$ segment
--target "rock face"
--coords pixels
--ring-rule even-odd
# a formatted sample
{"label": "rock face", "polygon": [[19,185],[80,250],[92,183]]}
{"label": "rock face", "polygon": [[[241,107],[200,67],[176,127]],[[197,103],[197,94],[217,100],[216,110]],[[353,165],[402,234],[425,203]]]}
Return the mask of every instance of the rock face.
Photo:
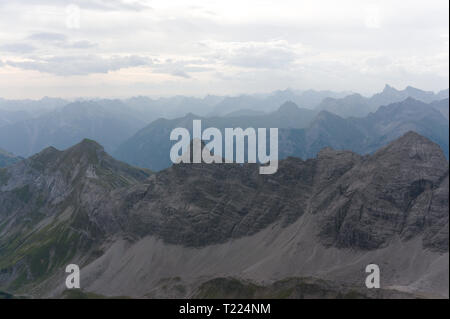
{"label": "rock face", "polygon": [[[341,176],[332,184],[326,182],[325,190],[312,200],[316,203],[321,203],[316,212],[323,216],[321,235],[329,244],[334,244],[340,247],[357,247],[365,249],[373,249],[386,245],[395,235],[406,240],[423,233],[425,237],[424,246],[441,251],[448,251],[448,164],[437,146],[418,134],[410,132],[386,147],[378,151],[372,156],[364,158],[349,171]],[[446,242],[435,238],[430,238],[437,233],[447,237]],[[330,153],[328,159],[333,160],[337,155]],[[331,162],[324,167],[334,167]],[[351,163],[350,159],[341,163]],[[326,156],[322,153],[318,157]],[[324,203],[330,203],[324,207]]]}
{"label": "rock face", "polygon": [[[121,226],[126,231],[140,236],[153,235],[159,236],[169,243],[190,246],[202,246],[221,243],[231,239],[254,234],[277,221],[286,225],[295,221],[304,214],[313,214],[320,222],[320,237],[324,244],[361,249],[375,249],[387,245],[391,239],[397,236],[408,239],[424,232],[429,238],[425,245],[438,250],[448,250],[446,244],[430,237],[439,227],[439,232],[444,232],[448,227],[448,216],[445,212],[449,204],[444,201],[448,186],[445,182],[448,177],[448,163],[437,145],[415,133],[411,132],[367,158],[348,152],[325,149],[319,153],[317,159],[305,161],[293,158],[280,162],[278,173],[273,176],[260,176],[256,166],[246,165],[192,165],[186,164],[176,165],[153,176],[148,181],[145,190],[132,190],[123,198],[123,192],[114,193],[112,204],[104,203],[105,210],[119,216],[125,213],[127,222]],[[122,202],[123,206],[114,206],[118,202]]]}
{"label": "rock face", "polygon": [[[392,286],[402,286],[432,294],[448,295],[448,162],[439,146],[414,132],[410,132],[369,156],[361,156],[351,152],[324,148],[315,159],[305,160],[289,158],[280,162],[278,172],[273,175],[260,175],[258,165],[216,164],[179,164],[156,174],[128,166],[111,158],[96,142],[86,140],[64,152],[49,148],[31,158],[0,171],[0,289],[40,296],[62,291],[56,285],[64,274],[64,265],[72,261],[84,268],[89,290],[103,294],[145,296],[165,277],[188,277],[192,285],[198,284],[201,278],[219,277],[225,274],[257,280],[280,279],[292,276],[321,276],[333,281],[353,282],[355,277],[352,271],[382,257],[386,270],[385,282]],[[413,265],[408,273],[402,274],[404,265]]]}
{"label": "rock face", "polygon": [[32,157],[0,171],[0,285],[6,285],[13,290],[21,286],[26,282],[38,282],[63,265],[76,255],[88,258],[97,241],[102,241],[105,237],[101,229],[109,226],[106,221],[90,217],[96,210],[101,197],[106,196],[113,189],[128,186],[144,180],[151,174],[144,170],[133,168],[110,157],[98,143],[84,139],[81,143],[65,151],[59,151],[54,148],[48,148]]}

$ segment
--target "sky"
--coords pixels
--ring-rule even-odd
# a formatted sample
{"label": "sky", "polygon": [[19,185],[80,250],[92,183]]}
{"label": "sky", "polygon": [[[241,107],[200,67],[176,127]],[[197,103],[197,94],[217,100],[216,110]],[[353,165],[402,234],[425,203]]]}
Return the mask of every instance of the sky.
{"label": "sky", "polygon": [[386,82],[400,90],[409,85],[423,89],[437,91],[449,87],[449,0],[381,0],[377,1],[347,0],[263,0],[259,1],[171,0],[0,0],[0,97],[13,99],[38,98],[45,96],[70,98],[79,97],[126,97],[139,95],[154,96],[187,95],[193,96],[218,95],[235,95],[245,93],[265,93],[280,89],[352,91],[369,94],[382,90]]}

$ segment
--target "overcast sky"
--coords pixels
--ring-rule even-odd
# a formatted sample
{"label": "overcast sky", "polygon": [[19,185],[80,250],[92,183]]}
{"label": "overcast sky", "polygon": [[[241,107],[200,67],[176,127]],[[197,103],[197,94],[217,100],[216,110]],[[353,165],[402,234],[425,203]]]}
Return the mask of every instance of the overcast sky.
{"label": "overcast sky", "polygon": [[449,0],[398,0],[376,1],[346,0],[265,0],[261,1],[235,0],[141,0],[137,1],[115,0],[0,0],[0,98],[39,98],[43,96],[76,97],[92,96],[119,97],[138,95],[158,96],[179,94],[201,96],[208,94],[230,94],[268,92],[279,89],[323,89],[353,91],[368,94],[382,89],[386,82],[400,89],[410,85],[429,90],[440,90],[448,87],[449,49]]}

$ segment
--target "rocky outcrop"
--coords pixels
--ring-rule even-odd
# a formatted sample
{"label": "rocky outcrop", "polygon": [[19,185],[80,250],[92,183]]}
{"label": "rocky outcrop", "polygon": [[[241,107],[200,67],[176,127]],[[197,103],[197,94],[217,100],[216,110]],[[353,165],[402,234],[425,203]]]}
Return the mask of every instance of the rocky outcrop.
{"label": "rocky outcrop", "polygon": [[117,188],[126,187],[143,181],[150,175],[149,171],[131,167],[110,157],[98,143],[84,139],[81,143],[65,151],[60,151],[54,148],[48,148],[32,157],[0,171],[0,285],[14,290],[21,287],[28,282],[38,282],[44,280],[51,274],[76,256],[81,256],[87,261],[97,248],[109,235],[103,230],[114,223],[114,217],[104,220],[93,218],[102,197],[107,197],[109,192]]}
{"label": "rocky outcrop", "polygon": [[[346,173],[339,177],[336,183],[327,183],[324,189],[312,201],[321,204],[315,212],[321,216],[321,237],[326,243],[343,247],[356,247],[364,249],[374,249],[387,245],[391,239],[397,236],[406,240],[421,234],[430,234],[437,230],[445,232],[445,226],[448,222],[448,186],[444,181],[448,175],[448,163],[437,145],[416,133],[410,132],[371,156],[363,158]],[[448,247],[437,239],[424,242],[426,246],[439,250],[448,251]]]}
{"label": "rocky outcrop", "polygon": [[393,239],[397,237],[407,240],[419,235],[425,235],[427,239],[424,246],[443,251],[449,250],[444,241],[448,215],[448,187],[445,182],[448,175],[448,163],[439,147],[420,135],[410,132],[373,155],[364,157],[350,152],[325,149],[321,151],[316,159],[304,161],[292,157],[280,162],[278,173],[272,176],[260,176],[255,165],[235,165],[179,164],[152,176],[144,187],[114,192],[110,201],[101,205],[106,213],[112,212],[122,220],[121,227],[124,231],[141,237],[152,235],[160,237],[168,243],[189,246],[203,246],[225,242],[231,239],[251,235],[278,221],[285,225],[292,223],[304,214],[311,214],[316,221],[320,240],[326,245],[370,250],[386,246]]}
{"label": "rocky outcrop", "polygon": [[[403,246],[414,250],[414,255],[422,258],[417,271],[406,277],[408,284],[442,290],[438,281],[445,282],[442,278],[442,256],[448,255],[448,162],[439,146],[414,132],[410,132],[370,156],[324,148],[315,159],[305,160],[290,158],[279,162],[279,171],[273,175],[260,175],[258,165],[218,164],[179,164],[156,174],[126,165],[111,158],[97,143],[87,140],[65,151],[48,148],[35,156],[0,171],[0,289],[24,293],[24,287],[34,295],[42,295],[54,289],[54,279],[63,275],[63,265],[73,261],[86,269],[92,291],[143,296],[166,272],[174,275],[211,276],[225,270],[218,256],[230,256],[227,271],[243,275],[255,267],[257,276],[284,276],[310,274],[317,270],[329,279],[352,280],[347,271],[333,272],[331,265],[338,260],[352,271],[358,260],[368,262],[380,255],[389,263],[390,257],[395,262],[390,266],[388,280],[395,285],[400,263],[413,264],[412,256],[391,256],[391,251],[399,252]],[[138,276],[145,283],[136,287],[112,283],[109,276],[128,278]],[[158,270],[147,278],[144,274],[147,268],[143,253],[148,254]],[[205,266],[199,269],[194,260]],[[428,277],[432,284],[421,282]],[[103,268],[109,275],[99,274]]]}

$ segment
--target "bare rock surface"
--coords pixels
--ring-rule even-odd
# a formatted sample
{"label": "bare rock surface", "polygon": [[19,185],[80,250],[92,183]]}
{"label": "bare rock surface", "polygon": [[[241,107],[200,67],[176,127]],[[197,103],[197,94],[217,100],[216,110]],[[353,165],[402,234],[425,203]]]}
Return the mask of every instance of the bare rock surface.
{"label": "bare rock surface", "polygon": [[73,262],[82,268],[83,286],[88,291],[111,296],[156,297],[168,294],[160,288],[167,279],[187,295],[173,293],[173,297],[194,295],[202,285],[215,278],[233,277],[269,286],[280,280],[292,277],[300,278],[311,277],[326,280],[336,285],[364,286],[366,264],[376,263],[381,267],[383,288],[427,297],[438,296],[448,297],[448,162],[439,146],[416,133],[410,132],[371,155],[363,156],[347,151],[339,151],[328,148],[321,150],[316,158],[305,161],[293,157],[279,162],[279,171],[273,175],[260,175],[258,165],[202,164],[179,164],[156,174],[115,161],[96,142],[87,140],[65,151],[49,148],[32,157],[0,171],[0,290],[35,296],[60,296],[64,291],[64,266]]}

